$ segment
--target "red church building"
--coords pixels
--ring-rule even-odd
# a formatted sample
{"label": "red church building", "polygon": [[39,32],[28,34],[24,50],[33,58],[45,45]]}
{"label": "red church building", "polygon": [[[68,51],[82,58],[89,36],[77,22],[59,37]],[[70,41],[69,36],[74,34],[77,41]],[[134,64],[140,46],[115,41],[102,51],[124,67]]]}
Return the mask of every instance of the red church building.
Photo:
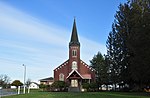
{"label": "red church building", "polygon": [[81,91],[82,87],[82,83],[84,83],[89,82],[87,83],[94,82],[95,80],[95,70],[87,65],[85,62],[80,59],[80,43],[78,37],[76,25],[75,18],[74,20],[72,32],[71,39],[69,43],[69,59],[63,63],[55,69],[54,70],[54,81],[64,81],[68,83],[69,85],[68,91]]}

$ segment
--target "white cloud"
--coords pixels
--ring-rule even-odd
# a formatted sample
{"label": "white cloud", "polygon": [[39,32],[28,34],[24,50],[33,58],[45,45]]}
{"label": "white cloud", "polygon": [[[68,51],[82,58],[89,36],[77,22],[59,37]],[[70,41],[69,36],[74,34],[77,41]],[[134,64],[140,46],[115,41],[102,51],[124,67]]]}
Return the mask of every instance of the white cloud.
{"label": "white cloud", "polygon": [[86,61],[89,65],[89,59],[90,61],[93,57],[95,55],[99,52],[102,52],[100,53],[105,54],[106,53],[106,49],[105,45],[100,44],[95,42],[91,40],[89,40],[83,37],[81,37],[81,44],[82,42],[81,49],[81,54],[82,52],[81,56],[85,62]]}
{"label": "white cloud", "polygon": [[[68,59],[68,47],[70,35],[69,31],[64,29],[63,27],[58,26],[51,24],[47,24],[19,10],[0,2],[0,31],[2,36],[0,38],[0,48],[1,46],[0,53],[0,74],[7,74],[13,79],[18,79],[22,80],[23,74],[23,67],[22,65],[23,63],[27,65],[27,76],[32,80],[36,80],[36,81],[42,78],[43,77],[49,76],[53,76],[53,69],[57,67],[60,64],[67,59]],[[79,37],[81,44],[81,58],[87,62],[99,51],[100,51],[105,54],[105,46],[95,42],[87,39],[83,37],[79,36]]]}
{"label": "white cloud", "polygon": [[[62,35],[65,34],[66,31],[65,31],[62,29],[58,27],[54,27],[54,25],[49,24],[49,26],[46,25],[40,22],[40,20],[39,20],[34,17],[28,15],[18,10],[6,5],[2,4],[0,4],[0,14],[1,12],[0,19],[0,26],[4,28],[9,29],[11,31],[16,31],[12,33],[21,34],[24,36],[28,36],[30,38],[34,38],[34,40],[39,40],[46,43],[55,44],[59,45],[61,41],[61,44],[65,42],[65,40],[61,37],[65,37]],[[62,36],[57,36],[58,34]],[[62,34],[58,33],[61,32]]]}

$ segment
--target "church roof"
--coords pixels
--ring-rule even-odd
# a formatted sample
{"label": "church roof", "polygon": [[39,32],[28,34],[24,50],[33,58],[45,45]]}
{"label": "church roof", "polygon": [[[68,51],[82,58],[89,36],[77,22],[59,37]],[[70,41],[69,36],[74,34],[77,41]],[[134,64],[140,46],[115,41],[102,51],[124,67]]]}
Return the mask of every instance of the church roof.
{"label": "church roof", "polygon": [[76,22],[74,18],[74,20],[72,32],[71,39],[69,45],[80,45],[80,43],[78,37],[76,25]]}
{"label": "church roof", "polygon": [[81,75],[77,70],[72,70],[66,78],[68,79],[75,71],[82,79],[91,79],[91,74],[85,74]]}
{"label": "church roof", "polygon": [[81,76],[85,79],[91,79],[91,74],[84,74]]}
{"label": "church roof", "polygon": [[64,66],[66,66],[68,64],[69,60],[66,61],[56,68],[53,70],[56,71],[60,69]]}
{"label": "church roof", "polygon": [[74,72],[75,72],[83,79],[82,75],[76,70],[72,70],[67,77],[68,79],[73,73]]}

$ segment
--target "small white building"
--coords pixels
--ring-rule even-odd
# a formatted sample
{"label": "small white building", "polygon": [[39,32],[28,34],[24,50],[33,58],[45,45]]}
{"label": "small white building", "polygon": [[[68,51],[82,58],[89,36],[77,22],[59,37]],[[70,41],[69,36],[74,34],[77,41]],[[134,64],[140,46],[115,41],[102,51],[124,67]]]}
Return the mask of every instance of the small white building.
{"label": "small white building", "polygon": [[18,87],[15,86],[11,86],[11,89],[16,89]]}
{"label": "small white building", "polygon": [[29,86],[30,89],[39,89],[39,84],[35,82],[31,82],[31,84]]}

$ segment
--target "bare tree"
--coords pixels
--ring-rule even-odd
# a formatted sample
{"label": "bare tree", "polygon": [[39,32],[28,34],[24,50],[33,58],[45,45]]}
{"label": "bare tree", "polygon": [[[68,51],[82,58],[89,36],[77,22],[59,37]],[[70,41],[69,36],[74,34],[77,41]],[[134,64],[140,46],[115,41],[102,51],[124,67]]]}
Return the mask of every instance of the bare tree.
{"label": "bare tree", "polygon": [[26,85],[28,88],[31,83],[31,79],[27,79],[26,84]]}
{"label": "bare tree", "polygon": [[0,86],[4,88],[8,88],[10,85],[10,77],[6,76],[8,75],[2,74],[0,76]]}

